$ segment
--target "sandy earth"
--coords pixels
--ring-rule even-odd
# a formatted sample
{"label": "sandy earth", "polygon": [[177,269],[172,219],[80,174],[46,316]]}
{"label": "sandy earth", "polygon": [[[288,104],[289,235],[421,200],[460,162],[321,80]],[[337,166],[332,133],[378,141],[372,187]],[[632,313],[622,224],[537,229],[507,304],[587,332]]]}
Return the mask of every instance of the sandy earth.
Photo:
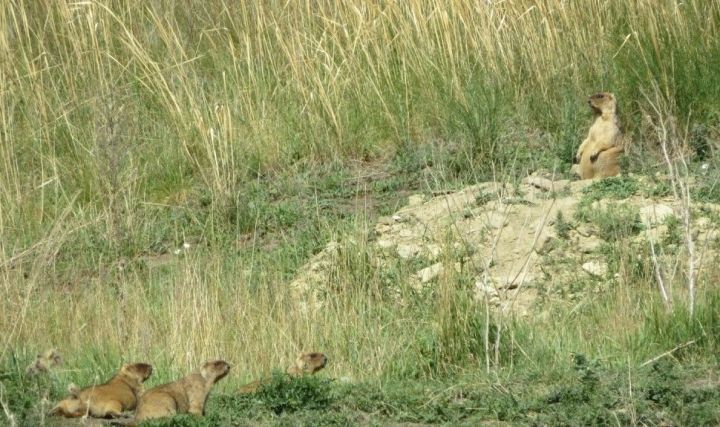
{"label": "sandy earth", "polygon": [[[538,176],[529,176],[517,187],[495,182],[485,182],[459,191],[428,198],[422,195],[409,196],[407,205],[390,216],[378,219],[372,239],[374,262],[380,268],[394,257],[416,261],[424,267],[418,269],[413,278],[416,286],[430,286],[451,269],[469,268],[475,279],[475,297],[487,301],[503,312],[524,315],[532,312],[540,293],[562,295],[572,292],[573,282],[596,283],[598,288],[621,279],[617,273],[612,273],[601,249],[606,242],[600,238],[594,225],[580,222],[574,217],[582,192],[592,181],[552,180]],[[667,232],[666,222],[673,215],[682,222],[680,203],[670,198],[650,199],[634,194],[629,199],[596,201],[592,209],[611,209],[615,206],[628,205],[637,210],[644,228],[638,235],[628,238],[628,247],[649,248],[652,240],[665,280],[670,281],[687,263],[684,248],[665,254],[665,247],[659,244]],[[299,271],[291,286],[316,306],[322,306],[322,292],[314,292],[329,284],[331,271],[343,249],[344,242],[329,242],[325,249],[314,256]],[[693,212],[692,227],[698,270],[701,274],[706,264],[717,233],[710,219]],[[559,237],[558,212],[569,226]],[[448,255],[462,253],[463,257]]]}

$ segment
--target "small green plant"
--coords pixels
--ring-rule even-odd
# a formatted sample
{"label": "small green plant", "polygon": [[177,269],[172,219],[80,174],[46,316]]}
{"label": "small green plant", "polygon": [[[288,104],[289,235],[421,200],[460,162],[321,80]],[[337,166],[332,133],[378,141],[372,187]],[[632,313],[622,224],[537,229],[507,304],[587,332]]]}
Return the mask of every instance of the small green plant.
{"label": "small green plant", "polygon": [[533,202],[528,200],[527,200],[522,197],[508,197],[501,200],[504,204],[513,205],[518,205],[533,206],[537,204]]}
{"label": "small green plant", "polygon": [[548,401],[549,404],[564,402],[583,403],[587,403],[591,401],[596,393],[599,382],[599,376],[598,372],[599,364],[597,361],[589,361],[585,355],[580,353],[572,353],[573,368],[577,375],[576,380],[573,384],[561,386],[556,392],[550,394]]}
{"label": "small green plant", "polygon": [[693,192],[693,199],[704,202],[716,203],[720,203],[720,181],[717,175],[713,177],[709,176],[705,177]]}
{"label": "small green plant", "polygon": [[645,184],[641,189],[641,193],[646,197],[656,198],[668,196],[672,194],[671,183],[669,179],[665,178],[659,178],[655,176],[650,176]]}
{"label": "small green plant", "polygon": [[475,197],[475,204],[479,206],[482,206],[493,200],[496,200],[497,198],[496,196],[492,194],[487,192],[481,191]]}
{"label": "small green plant", "polygon": [[[32,425],[38,422],[36,418],[39,414],[49,411],[50,400],[59,397],[58,389],[62,388],[54,372],[35,374],[29,374],[25,372],[23,364],[13,355],[11,359],[0,365],[0,403],[5,413],[4,417],[12,417],[21,425]],[[0,425],[5,418],[0,414]]]}
{"label": "small green plant", "polygon": [[597,203],[580,203],[574,217],[578,220],[591,223],[597,228],[598,236],[607,241],[612,242],[636,235],[644,228],[640,218],[638,209],[628,204],[619,204],[614,203],[599,207]]}
{"label": "small green plant", "polygon": [[332,401],[331,390],[331,381],[326,378],[315,376],[308,376],[296,378],[281,372],[274,372],[269,381],[265,384],[255,393],[255,397],[266,407],[275,414],[290,413],[302,410],[318,410],[327,408]]}
{"label": "small green plant", "polygon": [[572,225],[570,222],[566,221],[562,213],[562,211],[558,211],[556,216],[555,223],[555,229],[558,236],[559,237],[564,240],[569,239],[569,233],[572,229]]}
{"label": "small green plant", "polygon": [[200,417],[195,415],[183,414],[170,417],[149,420],[142,423],[142,427],[209,427],[226,424],[218,424],[215,419],[208,417]]}
{"label": "small green plant", "polygon": [[664,246],[674,245],[678,246],[682,244],[684,239],[683,236],[683,227],[681,222],[679,218],[674,215],[669,215],[665,221],[666,231],[663,237],[662,242]]}
{"label": "small green plant", "polygon": [[662,359],[652,364],[651,372],[647,375],[644,390],[644,397],[651,402],[664,406],[671,404],[676,401],[682,393],[682,388],[680,380],[675,370],[675,363],[669,359]]}
{"label": "small green plant", "polygon": [[604,199],[623,199],[631,196],[637,193],[639,189],[638,181],[634,177],[628,176],[615,176],[596,181],[583,190],[583,199],[588,202],[591,202]]}
{"label": "small green plant", "polygon": [[594,223],[599,229],[600,237],[608,241],[615,241],[636,235],[644,229],[637,209],[628,205],[610,205],[605,209],[600,211],[598,215],[594,218]]}
{"label": "small green plant", "polygon": [[589,222],[598,227],[600,236],[607,240],[625,237],[636,234],[641,230],[641,225],[638,211],[626,204],[608,203],[607,199],[622,199],[630,197],[638,191],[638,184],[635,178],[624,176],[606,178],[595,182],[583,190],[583,196],[579,202],[575,214],[575,219],[585,222]]}

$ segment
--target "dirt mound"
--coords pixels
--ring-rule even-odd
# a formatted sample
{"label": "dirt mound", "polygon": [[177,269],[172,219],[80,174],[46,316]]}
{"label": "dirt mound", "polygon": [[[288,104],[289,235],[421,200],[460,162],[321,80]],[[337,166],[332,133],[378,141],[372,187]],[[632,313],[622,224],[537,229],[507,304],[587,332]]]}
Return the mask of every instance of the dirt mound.
{"label": "dirt mound", "polygon": [[[671,245],[682,247],[683,242],[677,235],[681,220],[679,202],[670,197],[651,198],[633,193],[625,197],[601,197],[591,200],[588,187],[598,181],[553,180],[532,175],[517,185],[489,182],[429,198],[420,195],[410,196],[408,204],[389,217],[380,218],[375,227],[374,264],[381,268],[392,257],[417,261],[419,267],[413,278],[416,286],[431,286],[444,272],[469,266],[475,278],[475,295],[477,299],[488,301],[505,313],[528,314],[540,297],[566,297],[576,291],[600,291],[608,284],[620,279],[616,269],[611,268],[604,248],[620,240],[647,252],[649,245],[669,272],[684,259]],[[298,273],[291,286],[298,291],[312,296],[315,305],[322,305],[321,289],[330,283],[329,272],[336,263],[345,244],[332,241],[324,250],[314,256]],[[717,238],[710,217],[697,215],[692,221],[697,260],[710,259],[708,242]],[[448,251],[463,254],[463,260],[447,255]],[[706,212],[719,212],[714,206]]]}

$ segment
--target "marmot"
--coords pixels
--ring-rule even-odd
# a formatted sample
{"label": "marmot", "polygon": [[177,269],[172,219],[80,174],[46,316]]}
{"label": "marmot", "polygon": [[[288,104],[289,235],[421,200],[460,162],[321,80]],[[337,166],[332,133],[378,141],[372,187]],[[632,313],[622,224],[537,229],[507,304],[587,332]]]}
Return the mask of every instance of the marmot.
{"label": "marmot", "polygon": [[[287,368],[286,373],[292,376],[300,376],[304,374],[308,374],[311,375],[324,368],[328,360],[325,354],[320,352],[300,352],[291,366]],[[254,393],[268,380],[257,380],[241,387],[238,391],[238,393],[243,394]]]}
{"label": "marmot", "polygon": [[204,415],[205,405],[211,389],[214,384],[227,375],[231,366],[223,360],[207,361],[199,370],[177,381],[155,387],[147,391],[139,400],[134,421],[139,422],[149,419],[170,416],[177,414],[188,413],[198,415]]}
{"label": "marmot", "polygon": [[60,365],[62,362],[62,355],[54,349],[50,349],[41,354],[37,354],[36,358],[26,369],[26,374],[33,375],[43,373],[48,373],[53,368]]}
{"label": "marmot", "polygon": [[124,364],[119,372],[107,382],[101,385],[95,385],[80,389],[73,385],[69,386],[69,397],[61,401],[50,411],[50,415],[61,415],[67,417],[80,417],[86,414],[100,418],[116,418],[121,416],[123,411],[135,409],[139,396],[143,390],[142,384],[152,373],[152,366],[145,363]]}
{"label": "marmot", "polygon": [[581,179],[588,179],[618,175],[620,171],[618,160],[619,155],[624,151],[622,136],[619,126],[616,110],[616,99],[612,93],[600,92],[589,97],[588,102],[595,115],[594,121],[590,128],[588,136],[579,147],[574,161],[580,164],[576,170]]}

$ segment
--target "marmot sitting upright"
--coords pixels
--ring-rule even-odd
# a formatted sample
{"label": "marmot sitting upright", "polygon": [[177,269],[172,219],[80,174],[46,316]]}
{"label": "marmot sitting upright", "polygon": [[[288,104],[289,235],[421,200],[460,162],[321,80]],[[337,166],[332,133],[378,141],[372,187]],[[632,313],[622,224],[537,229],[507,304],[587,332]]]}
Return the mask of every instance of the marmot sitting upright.
{"label": "marmot sitting upright", "polygon": [[622,136],[619,126],[616,111],[616,99],[612,93],[602,92],[590,96],[588,102],[595,115],[594,121],[590,128],[588,136],[579,147],[574,161],[579,164],[576,170],[581,179],[588,179],[614,176],[620,173],[618,158],[624,151]]}

